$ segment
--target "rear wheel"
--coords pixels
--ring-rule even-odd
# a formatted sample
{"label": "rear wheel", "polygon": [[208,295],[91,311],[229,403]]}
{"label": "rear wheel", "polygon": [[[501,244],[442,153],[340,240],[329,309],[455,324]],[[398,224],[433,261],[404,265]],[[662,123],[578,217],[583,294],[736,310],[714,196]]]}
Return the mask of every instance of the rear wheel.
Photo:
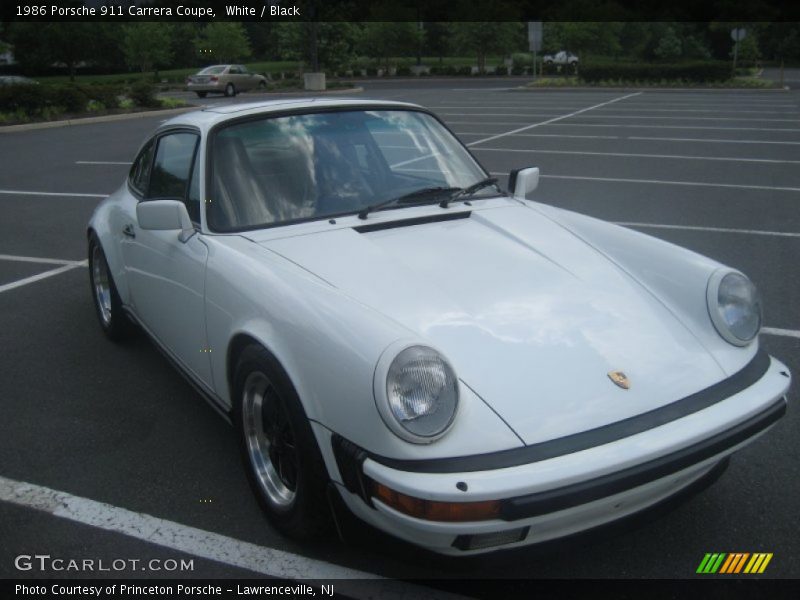
{"label": "rear wheel", "polygon": [[234,86],[232,83],[228,83],[225,88],[225,96],[228,97],[232,97],[236,95],[236,91]]}
{"label": "rear wheel", "polygon": [[329,529],[329,512],[325,493],[328,477],[317,443],[299,399],[283,369],[267,351],[258,346],[250,346],[243,351],[235,372],[234,383],[235,404],[234,417],[240,436],[241,449],[250,482],[265,512],[273,525],[285,535],[302,539],[316,537]]}
{"label": "rear wheel", "polygon": [[92,234],[89,241],[89,271],[93,302],[102,330],[107,337],[114,341],[121,341],[130,335],[132,324],[123,310],[121,301],[112,277],[104,252],[96,235]]}

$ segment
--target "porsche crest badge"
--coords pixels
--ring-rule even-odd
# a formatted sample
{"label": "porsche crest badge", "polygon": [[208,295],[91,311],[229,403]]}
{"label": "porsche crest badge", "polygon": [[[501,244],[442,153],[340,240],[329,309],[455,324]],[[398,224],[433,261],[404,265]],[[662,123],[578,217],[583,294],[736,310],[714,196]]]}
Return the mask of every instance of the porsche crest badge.
{"label": "porsche crest badge", "polygon": [[611,371],[606,374],[612,382],[621,388],[625,389],[629,389],[630,385],[629,381],[625,373],[621,371]]}

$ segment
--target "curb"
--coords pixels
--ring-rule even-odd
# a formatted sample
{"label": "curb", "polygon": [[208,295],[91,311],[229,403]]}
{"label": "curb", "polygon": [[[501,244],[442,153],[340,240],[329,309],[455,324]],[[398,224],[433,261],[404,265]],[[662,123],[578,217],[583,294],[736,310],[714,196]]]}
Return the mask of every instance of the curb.
{"label": "curb", "polygon": [[313,92],[305,90],[280,92],[265,92],[265,94],[274,95],[307,95],[311,94],[316,95],[328,95],[339,94],[360,93],[364,91],[363,87],[358,86],[358,87],[338,89],[333,90],[317,91]]}
{"label": "curb", "polygon": [[54,128],[89,124],[123,120],[150,117],[164,116],[197,110],[198,106],[191,106],[179,108],[136,112],[101,116],[34,123],[2,126],[0,128],[0,133],[9,133],[23,131]]}

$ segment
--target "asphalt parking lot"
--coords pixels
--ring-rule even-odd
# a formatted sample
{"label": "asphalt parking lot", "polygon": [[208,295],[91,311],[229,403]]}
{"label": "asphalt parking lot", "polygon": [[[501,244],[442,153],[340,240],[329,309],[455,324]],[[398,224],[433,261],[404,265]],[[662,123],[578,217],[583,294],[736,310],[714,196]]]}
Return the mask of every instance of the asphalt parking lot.
{"label": "asphalt parking lot", "polygon": [[[736,455],[720,481],[671,512],[603,537],[461,561],[437,560],[377,534],[344,545],[335,539],[301,545],[278,536],[260,513],[240,465],[233,429],[210,410],[143,336],[121,347],[104,340],[90,302],[84,228],[97,202],[121,184],[138,145],[163,116],[0,134],[0,373],[0,393],[5,411],[0,423],[0,577],[54,577],[64,573],[17,570],[14,561],[22,553],[78,558],[195,559],[193,572],[124,570],[114,573],[135,576],[245,577],[268,573],[289,576],[359,575],[341,568],[393,578],[691,578],[705,552],[774,552],[764,577],[800,578],[800,508],[800,449],[797,383],[790,394],[789,413],[766,435]],[[711,256],[750,275],[762,292],[766,309],[762,346],[800,374],[800,95],[797,91],[516,90],[517,81],[367,82],[361,97],[414,101],[435,110],[491,173],[504,181],[510,169],[538,165],[543,175],[534,199],[619,223]],[[120,516],[109,508],[126,510],[127,526],[103,525]],[[30,502],[6,501],[28,493]]]}

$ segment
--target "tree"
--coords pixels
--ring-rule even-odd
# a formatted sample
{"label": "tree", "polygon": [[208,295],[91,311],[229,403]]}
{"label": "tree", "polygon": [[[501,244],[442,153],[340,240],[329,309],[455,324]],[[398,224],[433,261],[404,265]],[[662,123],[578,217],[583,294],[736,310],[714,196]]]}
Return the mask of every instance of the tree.
{"label": "tree", "polygon": [[93,58],[94,24],[83,22],[69,22],[23,23],[13,23],[10,32],[11,41],[15,49],[15,57],[25,71],[33,72],[41,71],[60,63],[66,66],[69,72],[70,80],[74,80],[75,73],[79,64]]}
{"label": "tree", "polygon": [[425,36],[424,37],[424,51],[426,55],[438,57],[440,66],[442,64],[444,56],[448,54],[451,48],[451,29],[449,23],[433,22],[426,22],[424,25]]}
{"label": "tree", "polygon": [[[760,54],[757,36],[754,31],[749,31],[745,39],[740,41],[738,51],[738,63],[740,66],[755,65],[760,58]],[[731,56],[733,56],[733,52],[732,50]]]}
{"label": "tree", "polygon": [[759,37],[759,45],[763,56],[772,60],[800,60],[800,24],[796,22],[775,22],[768,25]]}
{"label": "tree", "polygon": [[361,53],[384,61],[385,67],[388,71],[389,65],[389,59],[393,56],[414,56],[421,42],[421,33],[416,22],[368,22],[363,25],[361,44],[359,46]]}
{"label": "tree", "polygon": [[172,55],[171,45],[172,29],[170,24],[162,22],[141,22],[130,24],[125,27],[122,43],[126,61],[130,67],[137,68],[143,73],[156,69],[160,66],[166,66],[171,61]]}
{"label": "tree", "polygon": [[473,52],[476,56],[480,73],[485,72],[486,56],[491,53],[501,54],[505,55],[513,49],[517,31],[522,27],[522,23],[496,22],[459,22],[453,24],[453,40],[456,47],[462,52]]}
{"label": "tree", "polygon": [[198,41],[198,49],[210,51],[216,62],[227,63],[248,58],[251,54],[250,42],[245,29],[241,23],[229,22],[214,22],[207,25],[203,30]]}
{"label": "tree", "polygon": [[[285,60],[302,60],[313,69],[322,68],[333,70],[337,70],[351,61],[354,55],[355,42],[359,35],[358,24],[347,22],[319,22],[315,24],[307,22],[278,22],[276,26],[276,38],[281,57]],[[316,51],[317,65],[314,65],[314,59],[311,42],[312,38],[316,38]]]}
{"label": "tree", "polygon": [[673,60],[681,56],[682,52],[682,48],[681,43],[672,27],[667,27],[664,33],[654,51],[657,58],[664,60]]}
{"label": "tree", "polygon": [[568,50],[577,54],[582,58],[587,54],[616,55],[621,51],[620,38],[623,28],[623,24],[618,22],[547,22],[543,28],[543,46],[546,51]]}

